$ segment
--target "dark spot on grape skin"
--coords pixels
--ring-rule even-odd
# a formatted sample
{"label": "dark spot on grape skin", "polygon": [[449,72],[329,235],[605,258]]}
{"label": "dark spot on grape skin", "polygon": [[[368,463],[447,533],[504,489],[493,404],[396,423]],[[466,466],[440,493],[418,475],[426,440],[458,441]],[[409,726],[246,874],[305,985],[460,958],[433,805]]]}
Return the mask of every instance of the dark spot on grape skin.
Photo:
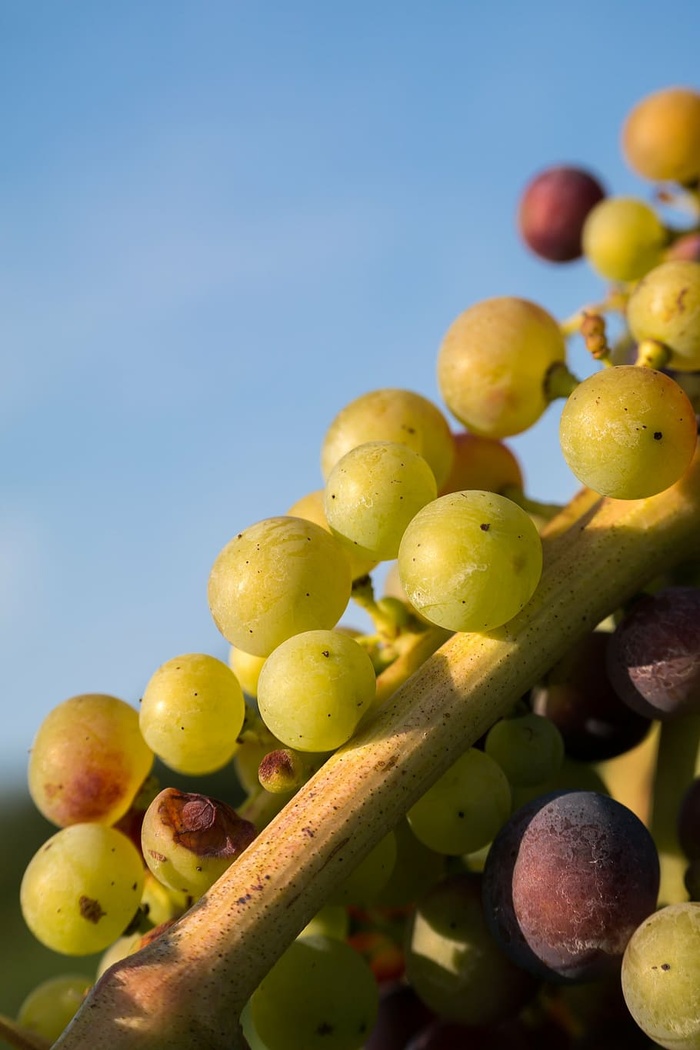
{"label": "dark spot on grape skin", "polygon": [[82,894],[79,899],[79,906],[81,917],[92,923],[97,924],[106,913],[101,907],[100,903],[95,899],[90,898]]}
{"label": "dark spot on grape skin", "polygon": [[485,532],[489,531],[490,527],[490,523],[483,523],[481,524],[480,525],[480,529]]}
{"label": "dark spot on grape skin", "polygon": [[662,432],[654,432],[654,440],[658,441],[662,439]]}

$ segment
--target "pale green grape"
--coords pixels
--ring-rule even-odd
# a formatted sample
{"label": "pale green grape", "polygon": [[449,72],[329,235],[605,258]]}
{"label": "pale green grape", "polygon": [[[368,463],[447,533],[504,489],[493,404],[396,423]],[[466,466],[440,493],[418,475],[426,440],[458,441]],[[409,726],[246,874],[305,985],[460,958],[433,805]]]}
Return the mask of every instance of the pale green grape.
{"label": "pale green grape", "polygon": [[345,942],[331,937],[311,936],[295,940],[266,976],[250,1000],[250,1017],[256,1032],[268,1050],[360,1050],[375,1022],[378,1005],[378,990],[373,974],[364,959]]}
{"label": "pale green grape", "polygon": [[437,496],[437,488],[433,472],[422,456],[403,445],[393,442],[368,442],[349,451],[336,463],[327,480],[324,502],[326,516],[332,531],[352,549],[359,550],[360,555],[376,561],[394,559],[397,555],[401,538],[409,522],[422,507]]}
{"label": "pale green grape", "polygon": [[397,844],[395,835],[391,832],[385,836],[380,841],[343,881],[333,888],[329,896],[329,901],[334,904],[339,904],[368,907],[374,903],[387,884],[392,874],[397,858]]}
{"label": "pale green grape", "polygon": [[296,635],[281,644],[268,658],[261,672],[258,687],[258,703],[261,716],[272,733],[287,746],[302,751],[331,751],[345,743],[353,734],[360,720],[372,703],[376,690],[376,677],[369,654],[352,638],[343,632],[318,630]]}
{"label": "pale green grape", "polygon": [[351,594],[352,578],[349,560],[339,541],[316,523],[292,516],[267,518],[237,534],[218,555],[210,574],[208,593],[210,608],[217,627],[231,644],[254,655],[266,656],[284,640],[302,631],[333,628],[345,610]]}
{"label": "pale green grape", "polygon": [[168,661],[156,671],[148,682],[141,701],[140,726],[145,740],[166,765],[179,772],[189,774],[206,774],[221,768],[230,760],[237,747],[237,739],[244,723],[245,703],[240,684],[229,667],[220,660],[205,654],[184,654]]}
{"label": "pale green grape", "polygon": [[86,993],[94,983],[92,977],[76,974],[63,974],[48,979],[39,984],[23,1001],[17,1015],[17,1022],[23,1028],[42,1037],[51,1043],[55,1042],[72,1019],[82,1003]]}
{"label": "pale green grape", "polygon": [[565,361],[566,349],[564,337],[556,320],[540,306],[527,300],[507,296],[487,299],[473,305],[457,317],[448,330],[440,347],[437,365],[437,377],[442,396],[451,412],[474,433],[493,438],[500,438],[520,433],[533,425],[547,408],[548,402],[545,390],[545,380],[552,366]]}
{"label": "pale green grape", "polygon": [[526,512],[505,497],[489,492],[475,490],[443,495],[425,507],[411,520],[401,541],[398,564],[401,581],[409,601],[424,618],[453,631],[490,631],[504,624],[519,612],[530,599],[540,579],[542,566],[542,547],[537,529]]}
{"label": "pale green grape", "polygon": [[332,469],[341,457],[358,445],[373,441],[399,442],[418,453],[427,461],[435,476],[438,486],[444,481],[450,470],[454,453],[449,424],[438,407],[422,395],[402,389],[386,388],[368,392],[347,404],[334,419],[325,435],[321,455],[322,476],[327,479]]}
{"label": "pale green grape", "polygon": [[636,285],[628,301],[626,314],[631,333],[637,341],[654,340],[662,342],[671,352],[668,368],[693,372],[700,369],[700,262],[685,260],[670,260],[654,268]]}
{"label": "pale green grape", "polygon": [[603,369],[584,380],[567,399],[560,421],[560,443],[565,460],[578,480],[599,494],[622,499],[640,499],[661,492],[677,481],[689,466],[696,446],[697,430],[695,415],[688,397],[674,380],[662,373],[648,368],[621,365]]}
{"label": "pale green grape", "polygon": [[265,656],[257,656],[246,652],[231,645],[229,652],[229,665],[237,679],[245,695],[255,700],[257,694],[257,685],[261,668],[265,660]]}
{"label": "pale green grape", "polygon": [[96,974],[96,979],[98,978],[117,962],[129,956],[139,948],[144,935],[140,929],[132,933],[126,934],[116,940],[103,954],[98,962]]}
{"label": "pale green grape", "polygon": [[583,253],[594,270],[608,280],[624,282],[635,280],[641,277],[660,262],[667,238],[663,225],[653,208],[641,199],[623,197],[609,197],[598,203],[589,213],[584,224],[582,234]]}
{"label": "pale green grape", "polygon": [[512,786],[527,787],[540,784],[557,775],[563,763],[565,750],[562,734],[550,719],[530,712],[516,717],[502,719],[495,723],[486,736],[484,749],[502,768]]}
{"label": "pale green grape", "polygon": [[135,846],[125,835],[113,828],[93,823],[82,823],[63,828],[47,840],[30,861],[23,878],[20,891],[21,909],[27,925],[38,940],[54,951],[68,955],[86,955],[103,951],[120,936],[136,913],[143,890],[144,876],[143,862]]}
{"label": "pale green grape", "polygon": [[[298,500],[288,509],[288,514],[314,522],[326,530],[331,531],[325,511],[325,489],[317,489]],[[377,565],[377,559],[366,555],[351,544],[344,547],[350,563],[352,579],[356,580],[368,574]]]}
{"label": "pale green grape", "polygon": [[59,826],[82,822],[116,823],[127,811],[152,767],[154,754],[141,735],[138,712],[124,701],[110,695],[86,694],[70,698],[52,709],[39,727],[31,749],[28,773],[29,791],[36,806],[47,819]]}
{"label": "pale green grape", "polygon": [[481,750],[470,748],[447,770],[409,810],[407,816],[411,828],[416,837],[430,849],[448,855],[459,855],[473,852],[492,841],[511,813],[511,792],[508,780],[497,762]]}
{"label": "pale green grape", "polygon": [[655,1043],[669,1050],[700,1050],[700,902],[670,904],[648,917],[637,929],[628,943],[622,962],[622,989],[627,1006],[638,1025]]}
{"label": "pale green grape", "polygon": [[300,937],[321,935],[336,938],[340,940],[345,940],[349,934],[350,922],[347,908],[343,905],[326,903],[304,928],[299,935]]}

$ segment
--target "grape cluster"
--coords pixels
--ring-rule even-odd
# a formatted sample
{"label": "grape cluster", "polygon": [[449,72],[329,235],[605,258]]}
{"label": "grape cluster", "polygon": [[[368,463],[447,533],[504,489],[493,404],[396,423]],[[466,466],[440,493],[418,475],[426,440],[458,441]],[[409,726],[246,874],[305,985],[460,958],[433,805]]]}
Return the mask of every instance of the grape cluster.
{"label": "grape cluster", "polygon": [[[548,557],[566,561],[567,528],[586,529],[588,511],[608,500],[662,506],[667,491],[683,492],[698,444],[693,378],[700,368],[700,93],[675,87],[644,98],[628,117],[622,136],[625,157],[641,177],[666,183],[694,206],[695,226],[675,231],[646,200],[610,196],[596,175],[568,165],[545,169],[525,187],[517,220],[524,242],[547,262],[566,263],[582,256],[609,285],[602,301],[561,324],[541,305],[509,295],[472,303],[449,325],[437,351],[437,376],[444,407],[401,387],[370,391],[338,411],[320,444],[322,487],[303,495],[287,512],[240,528],[214,559],[208,583],[210,614],[230,648],[228,663],[204,653],[179,654],[153,670],[136,707],[101,693],[73,697],[53,708],[37,732],[29,763],[29,787],[37,807],[58,829],[30,861],[19,892],[26,923],[43,945],[71,957],[103,952],[100,986],[149,944],[165,955],[191,915],[206,918],[210,889],[219,887],[274,819],[283,832],[302,789],[312,798],[329,757],[363,749],[397,689],[451,634],[479,636],[483,646],[526,647],[522,617],[536,598]],[[651,537],[646,591],[623,596],[612,617],[561,646],[561,655],[450,761],[409,792],[402,820],[381,827],[364,859],[337,878],[318,914],[268,966],[231,1030],[231,1044],[257,1050],[434,1050],[441,1047],[583,1047],[613,1045],[700,1048],[700,594],[696,562],[680,553],[673,568],[656,571]],[[504,440],[529,429],[558,397],[564,399],[559,437],[564,458],[585,490],[561,513],[526,496],[521,465]],[[31,992],[17,1019],[27,1038],[57,1039],[94,978],[72,975]],[[568,341],[580,335],[591,352],[593,372],[581,381],[568,370]],[[196,777],[230,770],[231,799],[197,792]],[[363,633],[339,624],[351,602],[368,613],[373,628]],[[397,765],[402,744],[426,734],[427,726],[407,719],[397,734]],[[638,763],[636,795],[614,773],[625,760]],[[608,344],[608,315],[625,329],[617,344]],[[193,779],[190,791],[166,782],[170,771]],[[378,565],[388,567],[383,593],[376,594]],[[313,853],[316,828],[307,825],[305,849]],[[77,1048],[69,1029],[57,1045]],[[195,1045],[173,1034],[174,1050]]]}

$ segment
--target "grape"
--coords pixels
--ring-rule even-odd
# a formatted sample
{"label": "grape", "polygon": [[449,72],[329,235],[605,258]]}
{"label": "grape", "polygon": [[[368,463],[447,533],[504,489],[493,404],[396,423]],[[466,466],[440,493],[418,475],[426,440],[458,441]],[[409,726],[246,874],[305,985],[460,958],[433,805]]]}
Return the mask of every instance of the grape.
{"label": "grape", "polygon": [[450,856],[474,852],[489,843],[510,814],[511,792],[507,778],[497,762],[481,750],[470,748],[440,777],[408,811],[408,819],[412,832],[430,849]]}
{"label": "grape", "polygon": [[679,260],[700,261],[700,232],[689,232],[678,237],[674,240],[665,253],[666,260]]}
{"label": "grape", "polygon": [[688,786],[682,798],[678,816],[678,839],[685,856],[692,861],[700,861],[700,776],[697,776]]}
{"label": "grape", "polygon": [[349,451],[334,466],[327,480],[324,503],[327,520],[333,533],[368,560],[387,560],[396,558],[401,538],[408,523],[422,507],[436,497],[437,489],[434,474],[425,460],[406,446],[393,442],[368,442]]}
{"label": "grape", "polygon": [[416,995],[413,989],[405,983],[396,983],[380,989],[380,996],[376,1023],[364,1045],[364,1050],[405,1050],[407,1041],[426,1026],[432,1019],[432,1013],[428,1008]]}
{"label": "grape", "polygon": [[210,655],[194,653],[178,656],[161,665],[148,682],[141,701],[140,724],[143,736],[153,750],[171,769],[188,774],[205,774],[220,769],[230,760],[238,745],[238,737],[244,723],[245,703],[242,690],[230,667]]}
{"label": "grape", "polygon": [[552,262],[565,262],[580,258],[582,251],[581,234],[584,221],[592,207],[605,197],[605,192],[598,179],[590,173],[582,169],[568,166],[555,166],[546,169],[531,179],[521,195],[518,212],[518,224],[520,233],[527,246],[540,257]]}
{"label": "grape", "polygon": [[633,934],[625,952],[622,965],[622,987],[627,1006],[638,1025],[657,1044],[670,1050],[700,1050],[700,903],[687,902],[668,905],[647,918]]}
{"label": "grape", "polygon": [[655,92],[642,99],[630,112],[623,127],[622,144],[624,155],[635,172],[652,181],[669,180],[688,184],[700,176],[700,92],[682,87],[670,87]]}
{"label": "grape", "polygon": [[284,516],[265,519],[236,535],[218,555],[211,571],[208,592],[210,608],[217,627],[231,644],[254,655],[266,656],[283,641],[300,631],[333,628],[345,610],[351,594],[352,577],[348,558],[338,541],[319,525],[296,517]]}
{"label": "grape", "polygon": [[411,986],[430,1009],[443,1018],[469,1025],[484,1025],[514,1015],[533,997],[539,986],[533,976],[517,966],[505,955],[490,933],[484,916],[481,897],[481,876],[473,873],[460,873],[438,883],[418,903],[407,932],[406,975]]}
{"label": "grape", "polygon": [[672,260],[663,263],[653,269],[635,286],[627,305],[627,319],[632,335],[637,341],[654,340],[661,342],[671,351],[669,367],[678,370],[692,371],[700,369],[700,262],[681,260]]}
{"label": "grape", "polygon": [[43,981],[23,1000],[17,1015],[17,1022],[23,1028],[44,1038],[52,1044],[56,1041],[73,1017],[93,983],[93,979],[84,975],[66,973]]}
{"label": "grape", "polygon": [[[325,510],[325,489],[317,489],[298,500],[287,510],[289,515],[312,521],[328,531],[331,532]],[[369,557],[353,545],[346,545],[344,549],[350,563],[352,580],[357,580],[368,574],[376,565],[377,559]]]}
{"label": "grape", "polygon": [[621,699],[635,711],[649,718],[663,719],[692,712],[700,712],[700,589],[689,587],[670,587],[639,599],[620,622],[610,639],[607,657],[607,667],[611,682]]}
{"label": "grape", "polygon": [[476,434],[496,438],[517,434],[529,428],[538,420],[548,405],[544,382],[551,367],[566,360],[565,341],[559,326],[550,314],[535,303],[515,297],[495,297],[478,302],[459,315],[447,331],[438,353],[437,372],[438,384],[445,403],[458,420]]}
{"label": "grape", "polygon": [[85,694],[68,699],[50,711],[37,732],[30,755],[28,773],[29,791],[36,806],[48,820],[59,826],[85,822],[114,823],[124,816],[152,767],[153,753],[140,734],[138,712],[123,700],[104,694]]}
{"label": "grape", "polygon": [[578,480],[600,494],[620,499],[641,499],[661,492],[679,480],[691,462],[697,439],[695,415],[686,394],[673,379],[653,369],[627,365],[621,365],[604,369],[590,376],[578,385],[565,404],[560,421],[560,442],[565,461]]}
{"label": "grape", "polygon": [[85,955],[103,951],[120,936],[137,911],[143,888],[144,876],[143,862],[135,846],[120,831],[95,823],[79,823],[63,828],[46,841],[32,858],[25,872],[20,889],[20,902],[25,921],[36,938],[52,950],[68,955]]}
{"label": "grape", "polygon": [[612,281],[625,282],[638,279],[660,262],[667,240],[667,234],[658,216],[651,206],[636,198],[612,197],[599,202],[590,212],[585,221],[582,234],[583,251],[589,263],[602,277]]}
{"label": "grape", "polygon": [[266,657],[253,655],[231,645],[229,652],[228,662],[245,695],[254,700],[257,696],[257,685],[261,669]]}
{"label": "grape", "polygon": [[243,819],[226,803],[198,793],[186,793],[173,788],[166,788],[156,797],[147,810],[142,827],[142,851],[149,868],[158,880],[170,889],[199,899],[256,837],[256,830],[253,824]]}
{"label": "grape", "polygon": [[301,751],[331,751],[345,743],[353,734],[361,718],[372,704],[376,690],[376,678],[371,659],[365,650],[350,636],[339,631],[317,630],[298,634],[279,645],[268,658],[261,672],[258,687],[258,703],[261,716],[270,730],[282,743]]}
{"label": "grape", "polygon": [[313,936],[299,939],[292,943],[263,980],[250,999],[250,1014],[255,1030],[269,1050],[359,1050],[375,1023],[378,1006],[378,989],[370,969],[361,956],[345,943],[334,938]]}
{"label": "grape", "polygon": [[397,844],[395,835],[391,832],[385,836],[380,841],[346,878],[341,881],[330,893],[328,899],[333,904],[367,907],[373,905],[388,882],[396,863],[397,855]]}
{"label": "grape", "polygon": [[349,931],[349,916],[346,906],[326,903],[309,922],[300,933],[298,937],[322,935],[342,940],[347,938]]}
{"label": "grape", "polygon": [[512,786],[533,786],[554,777],[561,767],[564,757],[564,743],[561,734],[553,722],[538,714],[529,712],[514,717],[498,720],[487,734],[484,746],[485,752],[496,761],[505,773]]}
{"label": "grape", "polygon": [[501,493],[507,488],[523,489],[523,477],[520,465],[515,455],[502,441],[470,433],[466,430],[454,434],[455,455],[452,470],[440,490],[440,495],[473,489],[490,491]]}
{"label": "grape", "polygon": [[499,833],[491,847],[484,868],[484,911],[494,937],[515,963],[548,980],[590,980],[618,967],[631,933],[655,909],[659,885],[659,862],[654,843],[644,824],[627,808],[608,796],[586,791],[567,791],[541,796],[517,810]]}
{"label": "grape", "polygon": [[411,829],[407,819],[402,819],[396,826],[393,833],[396,845],[396,860],[388,881],[379,893],[375,904],[392,907],[403,907],[413,904],[421,894],[442,877],[445,867],[445,855],[429,849],[416,836]]}
{"label": "grape", "polygon": [[504,624],[526,605],[538,585],[542,567],[542,550],[539,534],[528,514],[511,501],[497,494],[475,490],[444,495],[424,507],[408,525],[401,542],[398,560],[401,581],[410,602],[427,620],[453,631],[490,631]]}

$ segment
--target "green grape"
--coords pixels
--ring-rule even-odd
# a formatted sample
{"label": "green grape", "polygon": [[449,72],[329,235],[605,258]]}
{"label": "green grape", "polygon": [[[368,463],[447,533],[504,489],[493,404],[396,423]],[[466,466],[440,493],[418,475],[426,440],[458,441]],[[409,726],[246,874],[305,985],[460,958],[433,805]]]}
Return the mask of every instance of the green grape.
{"label": "green grape", "polygon": [[626,315],[632,336],[638,341],[655,340],[664,344],[672,353],[667,366],[674,370],[695,371],[700,370],[700,262],[684,260],[670,260],[654,268],[636,285],[628,301]]}
{"label": "green grape", "polygon": [[206,774],[218,770],[229,761],[236,750],[245,715],[245,702],[239,682],[229,667],[220,660],[205,654],[184,654],[168,661],[159,667],[149,681],[143,694],[139,718],[143,736],[155,753],[172,769],[184,774]]}
{"label": "green grape", "polygon": [[376,690],[376,678],[371,659],[365,650],[350,636],[339,631],[317,630],[295,635],[277,647],[267,660],[260,674],[258,696],[260,714],[268,728],[282,743],[299,751],[331,751],[345,743],[353,734],[361,718],[372,704]]}
{"label": "green grape", "polygon": [[17,1015],[17,1022],[21,1027],[54,1043],[72,1019],[94,981],[92,977],[76,974],[63,974],[48,979],[39,984],[23,1001]]}
{"label": "green grape", "polygon": [[121,935],[136,913],[143,890],[144,870],[142,859],[133,843],[117,829],[94,823],[80,823],[63,828],[45,842],[30,861],[21,883],[20,900],[23,916],[30,930],[39,941],[54,951],[68,955],[86,955],[103,951]]}
{"label": "green grape", "polygon": [[187,893],[169,888],[159,881],[148,868],[144,874],[144,887],[141,899],[140,906],[151,925],[157,926],[181,917],[192,903],[192,897]]}
{"label": "green grape", "polygon": [[700,902],[688,902],[669,905],[649,916],[636,930],[629,941],[622,960],[622,990],[628,1008],[637,1024],[655,1043],[669,1050],[700,1050]]}
{"label": "green grape", "polygon": [[350,922],[347,909],[344,905],[326,903],[302,930],[298,937],[314,936],[318,935],[332,937],[341,940],[345,940],[349,934]]}
{"label": "green grape", "polygon": [[391,832],[385,836],[380,841],[343,881],[334,888],[329,895],[329,901],[334,904],[368,907],[375,903],[380,894],[389,881],[397,859],[397,844],[395,835]]}
{"label": "green grape", "polygon": [[401,538],[409,522],[422,507],[437,496],[437,488],[433,472],[423,457],[401,444],[393,442],[368,442],[349,451],[336,463],[327,480],[324,504],[327,519],[332,531],[352,549],[358,549],[361,556],[378,561],[396,558]]}
{"label": "green grape", "polygon": [[495,439],[517,434],[532,427],[548,406],[544,382],[552,366],[565,361],[566,349],[564,337],[556,320],[536,303],[514,297],[497,297],[478,302],[458,316],[447,331],[439,351],[437,366],[437,379],[442,396],[451,412],[474,433]]}
{"label": "green grape", "polygon": [[408,821],[415,836],[431,850],[448,855],[471,853],[490,843],[510,814],[511,808],[511,790],[506,776],[496,761],[481,750],[470,748],[448,769],[408,811]]}
{"label": "green grape", "polygon": [[424,618],[447,629],[457,631],[490,631],[505,624],[525,606],[536,589],[542,571],[542,549],[539,534],[528,514],[513,502],[497,494],[475,490],[443,495],[418,512],[407,528],[401,542],[398,560],[400,578],[409,601]]}
{"label": "green grape", "polygon": [[562,734],[550,719],[533,713],[527,713],[516,717],[501,719],[488,731],[484,746],[486,753],[492,757],[504,771],[511,785],[519,787],[528,787],[543,783],[556,775],[562,766],[565,750]]}
{"label": "green grape", "polygon": [[633,107],[625,122],[622,137],[623,152],[630,166],[642,176],[653,181],[675,181],[686,184],[700,177],[700,92],[679,86],[659,90],[645,97]]}
{"label": "green grape", "polygon": [[[288,509],[288,514],[314,522],[326,530],[331,531],[325,511],[325,489],[317,489],[298,500]],[[377,559],[367,556],[353,545],[346,545],[344,548],[350,563],[352,579],[356,580],[368,574],[377,565]]]}
{"label": "green grape", "polygon": [[265,519],[236,535],[217,556],[209,578],[208,595],[211,612],[218,629],[231,644],[254,655],[267,656],[284,640],[302,631],[335,627],[350,599],[352,580],[349,560],[339,541],[317,524],[297,517],[283,516]]}
{"label": "green grape", "polygon": [[100,977],[115,963],[129,956],[139,948],[144,935],[140,929],[132,933],[126,934],[116,940],[103,954],[98,962],[96,974],[96,979]]}
{"label": "green grape", "polygon": [[393,831],[396,844],[396,860],[388,881],[378,894],[376,904],[380,906],[402,908],[412,904],[431,886],[443,876],[446,863],[446,856],[430,849],[418,839],[411,829],[408,820],[404,818],[396,826]]}
{"label": "green grape", "polygon": [[639,499],[657,494],[676,482],[689,466],[696,446],[696,419],[688,397],[672,378],[650,368],[620,365],[601,370],[580,383],[567,400],[560,421],[560,443],[564,457],[573,474],[585,485],[602,495],[623,499]]}
{"label": "green grape", "polygon": [[332,937],[310,936],[296,940],[285,952],[264,979],[250,1000],[250,1017],[256,1033],[269,1050],[360,1050],[375,1021],[378,1005],[378,991],[375,979],[368,965],[360,955],[345,942]]}
{"label": "green grape", "polygon": [[424,396],[407,390],[388,388],[367,392],[346,405],[333,420],[325,436],[321,453],[322,476],[327,479],[338,460],[356,446],[373,441],[388,441],[403,444],[422,456],[432,469],[438,486],[445,480],[451,468],[454,451],[449,425],[439,408]]}
{"label": "green grape", "polygon": [[138,712],[123,700],[104,694],[85,694],[68,699],[51,710],[40,726],[33,743],[29,761],[28,780],[30,794],[36,806],[47,819],[58,826],[87,822],[114,824],[125,815],[151,769],[154,755],[140,734]]}
{"label": "green grape", "polygon": [[257,685],[261,668],[265,660],[265,656],[257,656],[246,652],[234,646],[230,646],[228,663],[237,679],[245,695],[254,700],[257,696]]}
{"label": "green grape", "polygon": [[583,252],[591,266],[605,279],[622,282],[632,281],[640,278],[660,262],[667,239],[666,231],[653,208],[642,200],[623,197],[609,197],[596,204],[586,218],[582,233]]}

